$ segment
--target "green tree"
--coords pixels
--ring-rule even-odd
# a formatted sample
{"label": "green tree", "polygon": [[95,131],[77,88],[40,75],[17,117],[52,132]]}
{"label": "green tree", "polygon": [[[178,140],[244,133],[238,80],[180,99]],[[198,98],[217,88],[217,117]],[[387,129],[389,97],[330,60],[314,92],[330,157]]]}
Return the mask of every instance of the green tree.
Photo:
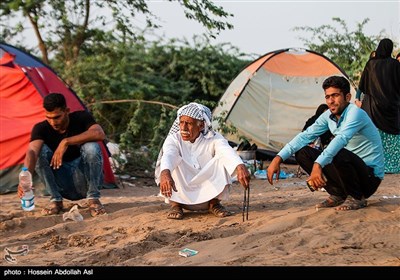
{"label": "green tree", "polygon": [[[100,41],[104,42],[109,35],[108,31],[112,31],[114,35],[123,39],[132,36],[138,38],[138,28],[135,24],[135,19],[139,15],[145,16],[146,22],[145,28],[158,28],[157,18],[149,9],[146,0],[126,0],[122,1],[112,0],[93,1],[87,0],[1,0],[0,5],[2,28],[1,40],[5,41],[27,28],[21,19],[17,24],[11,26],[6,24],[10,18],[14,18],[22,14],[23,18],[28,20],[36,36],[43,61],[49,65],[49,53],[54,51],[62,55],[66,68],[77,62],[80,52],[85,45],[91,45]],[[169,2],[177,1],[182,7],[186,18],[200,22],[206,29],[210,36],[214,36],[222,30],[234,28],[231,24],[224,20],[232,15],[225,12],[222,8],[215,5],[212,1],[206,0],[169,0]]]}
{"label": "green tree", "polygon": [[311,33],[311,37],[309,38],[301,37],[301,39],[309,49],[323,54],[333,61],[345,71],[353,82],[357,85],[364,67],[371,53],[376,47],[380,39],[384,37],[384,31],[382,31],[376,36],[366,36],[363,30],[368,22],[368,18],[359,23],[354,31],[350,31],[345,22],[339,18],[332,18],[333,25],[324,25],[317,27],[310,27],[306,26],[302,27],[297,27],[292,30],[297,31],[305,31]]}
{"label": "green tree", "polygon": [[245,54],[240,53],[238,49],[228,44],[223,44],[212,46],[206,37],[195,37],[192,42],[175,40],[147,42],[137,41],[133,39],[122,42],[111,38],[107,44],[98,44],[89,50],[83,51],[78,62],[69,69],[63,68],[63,59],[55,59],[53,63],[62,76],[74,75],[76,80],[74,89],[102,125],[111,140],[121,143],[128,149],[137,149],[143,146],[149,146],[153,156],[158,151],[175,117],[176,109],[183,104],[193,101],[197,101],[207,105],[212,109],[233,78],[249,61],[243,59]]}

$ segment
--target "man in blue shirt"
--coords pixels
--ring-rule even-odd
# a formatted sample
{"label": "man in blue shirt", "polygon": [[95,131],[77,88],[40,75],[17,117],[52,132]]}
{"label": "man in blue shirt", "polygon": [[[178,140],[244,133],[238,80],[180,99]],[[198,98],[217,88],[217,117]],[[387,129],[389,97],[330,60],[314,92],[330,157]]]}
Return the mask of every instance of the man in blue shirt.
{"label": "man in blue shirt", "polygon": [[[377,129],[365,111],[350,103],[351,96],[350,91],[350,84],[346,78],[338,76],[331,76],[325,80],[322,86],[325,92],[325,97],[329,110],[325,111],[310,127],[297,135],[282,149],[272,161],[267,170],[267,180],[272,186],[274,173],[278,179],[281,163],[294,154],[299,165],[310,175],[307,181],[314,189],[324,188],[331,195],[324,201],[316,205],[317,208],[334,207],[338,210],[356,210],[367,206],[366,198],[370,197],[377,189],[384,177],[384,160],[382,143]],[[322,152],[307,145],[328,130],[335,136]]]}

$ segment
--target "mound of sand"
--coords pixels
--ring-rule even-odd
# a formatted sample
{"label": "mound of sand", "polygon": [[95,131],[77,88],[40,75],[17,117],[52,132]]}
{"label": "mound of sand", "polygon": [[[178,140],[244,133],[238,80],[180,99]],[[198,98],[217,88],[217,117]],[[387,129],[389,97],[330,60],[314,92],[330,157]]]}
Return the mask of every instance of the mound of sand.
{"label": "mound of sand", "polygon": [[[166,215],[169,208],[158,195],[158,190],[151,177],[127,181],[117,189],[102,189],[102,201],[109,214],[92,218],[84,201],[65,201],[65,210],[69,210],[73,205],[78,204],[84,221],[63,220],[63,214],[43,217],[40,212],[49,202],[49,197],[36,196],[36,209],[31,212],[22,212],[17,194],[2,195],[0,220],[2,261],[2,267],[24,266],[129,266],[285,266],[400,266],[400,175],[387,175],[378,190],[368,201],[369,207],[355,211],[337,211],[333,209],[315,209],[314,205],[329,196],[324,191],[310,192],[305,183],[306,176],[282,180],[272,186],[265,180],[253,179],[251,183],[249,220],[242,221],[243,188],[235,182],[231,194],[231,199],[223,204],[235,214],[229,217],[218,218],[209,213],[185,211],[184,220],[168,220]],[[14,255],[15,263],[5,258],[6,250],[17,251],[27,244],[29,251],[24,255]],[[183,247],[199,251],[197,255],[190,257],[182,257],[178,253]],[[286,172],[295,172],[298,166],[288,166]]]}

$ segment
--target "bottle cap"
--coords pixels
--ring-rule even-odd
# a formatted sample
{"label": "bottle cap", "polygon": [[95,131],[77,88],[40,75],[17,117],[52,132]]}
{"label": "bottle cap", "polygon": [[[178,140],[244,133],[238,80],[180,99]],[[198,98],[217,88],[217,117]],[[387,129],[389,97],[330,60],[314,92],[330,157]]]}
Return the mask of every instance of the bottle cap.
{"label": "bottle cap", "polygon": [[22,171],[27,171],[28,169],[28,168],[24,166],[23,168],[22,166]]}

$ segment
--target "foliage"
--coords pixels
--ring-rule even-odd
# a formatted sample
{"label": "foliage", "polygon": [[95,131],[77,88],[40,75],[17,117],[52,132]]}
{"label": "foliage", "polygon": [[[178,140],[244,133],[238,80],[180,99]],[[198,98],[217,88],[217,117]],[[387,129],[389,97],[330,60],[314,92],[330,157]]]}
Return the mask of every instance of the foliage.
{"label": "foliage", "polygon": [[[221,31],[233,28],[225,19],[231,16],[208,0],[174,0],[181,5],[186,17],[201,23],[207,31],[207,36],[195,36],[192,41],[172,39],[166,42],[162,40],[151,42],[145,40],[148,29],[159,28],[158,19],[149,9],[146,0],[128,0],[124,1],[106,0],[101,1],[79,0],[1,0],[0,5],[1,41],[8,41],[28,27],[23,21],[9,25],[7,20],[21,14],[29,21],[37,38],[43,61],[53,67],[74,90],[88,107],[105,130],[110,140],[121,144],[121,149],[130,156],[128,165],[144,168],[154,161],[176,115],[176,108],[189,102],[195,101],[209,106],[212,110],[232,80],[249,62],[238,49],[229,44],[211,45],[208,38],[213,37]],[[370,55],[383,35],[368,37],[362,32],[369,19],[358,24],[356,31],[349,31],[345,22],[339,18],[333,18],[333,23],[339,26],[324,25],[317,27],[296,27],[294,31],[306,31],[312,34],[311,38],[301,38],[309,49],[322,53],[328,57],[346,71],[352,81],[358,81],[364,66]],[[224,123],[223,116],[218,121],[220,127],[226,133],[237,133],[236,128]],[[144,17],[146,24],[143,30],[134,24],[138,16]],[[116,103],[120,100],[136,100],[131,102]]]}
{"label": "foliage", "polygon": [[[369,20],[368,18],[357,24],[356,30],[352,31],[349,30],[345,21],[339,18],[332,18],[333,25],[322,25],[318,27],[298,27],[294,28],[294,31],[304,31],[309,32],[313,35],[309,38],[302,37],[301,39],[309,49],[323,54],[333,61],[345,71],[353,82],[357,85],[364,67],[372,51],[376,48],[378,43],[384,36],[382,31],[376,36],[369,37],[365,35],[363,30]],[[338,24],[338,27],[333,26]]]}
{"label": "foliage", "polygon": [[[106,131],[110,140],[121,144],[121,148],[132,153],[136,149],[146,146],[150,149],[149,154],[152,159],[156,157],[166,135],[176,115],[176,111],[171,106],[178,107],[189,102],[196,101],[213,108],[235,75],[249,62],[242,59],[243,55],[234,47],[228,44],[212,46],[206,37],[194,37],[193,42],[173,40],[166,42],[161,41],[147,42],[131,40],[123,42],[110,38],[107,44],[98,44],[91,49],[83,51],[79,60],[69,69],[63,68],[63,60],[57,56],[53,64],[62,77],[66,76],[76,81],[74,89],[83,101],[89,108]],[[101,101],[117,101],[122,99],[139,100],[135,102],[115,103],[106,104]],[[161,104],[170,104],[170,106],[149,104],[148,101],[157,101]]]}
{"label": "foliage", "polygon": [[[26,22],[30,24],[38,40],[38,46],[44,62],[52,66],[85,103],[108,134],[110,140],[121,143],[121,148],[133,154],[134,150],[149,145],[152,158],[156,155],[173,120],[176,112],[167,106],[145,103],[151,101],[178,106],[194,100],[199,100],[214,105],[233,77],[248,61],[241,61],[241,54],[228,44],[212,47],[207,37],[214,37],[222,30],[234,27],[225,20],[232,16],[209,0],[195,1],[176,0],[182,9],[188,19],[198,21],[205,27],[208,36],[193,38],[193,46],[187,41],[172,40],[166,43],[161,41],[145,42],[145,32],[154,28],[159,28],[158,19],[149,9],[146,0],[115,1],[111,0],[96,1],[82,0],[63,1],[59,0],[5,0],[0,2],[2,34],[0,40],[7,41],[28,28]],[[121,99],[138,100],[134,102],[103,104],[104,100],[112,101]],[[22,15],[26,19],[7,26],[8,19]],[[138,17],[145,18],[146,26],[142,29],[136,25]]]}
{"label": "foliage", "polygon": [[[149,9],[146,0],[126,0],[122,1],[108,0],[97,1],[83,0],[72,0],[68,1],[60,0],[1,0],[0,5],[0,17],[3,28],[1,40],[6,41],[14,35],[19,33],[28,27],[24,23],[27,18],[37,38],[43,61],[48,64],[50,60],[49,53],[54,51],[62,56],[67,67],[71,66],[77,61],[83,46],[94,44],[98,41],[105,41],[108,32],[113,32],[114,36],[121,38],[132,37],[138,39],[137,32],[140,28],[136,26],[138,17],[143,16],[147,24],[141,28],[158,28],[157,18]],[[206,28],[209,35],[214,36],[222,30],[234,28],[230,23],[223,20],[233,15],[225,12],[222,8],[215,5],[210,0],[196,0],[190,1],[176,0],[181,6],[187,19],[199,21]],[[11,26],[4,24],[10,18],[14,18],[21,13],[25,20],[19,20],[17,24]]]}
{"label": "foliage", "polygon": [[230,134],[233,135],[238,133],[238,131],[236,127],[232,124],[226,122],[226,119],[228,111],[226,110],[225,110],[221,112],[219,116],[213,116],[213,120],[217,122],[218,124],[218,132],[222,134],[222,135],[226,135]]}

